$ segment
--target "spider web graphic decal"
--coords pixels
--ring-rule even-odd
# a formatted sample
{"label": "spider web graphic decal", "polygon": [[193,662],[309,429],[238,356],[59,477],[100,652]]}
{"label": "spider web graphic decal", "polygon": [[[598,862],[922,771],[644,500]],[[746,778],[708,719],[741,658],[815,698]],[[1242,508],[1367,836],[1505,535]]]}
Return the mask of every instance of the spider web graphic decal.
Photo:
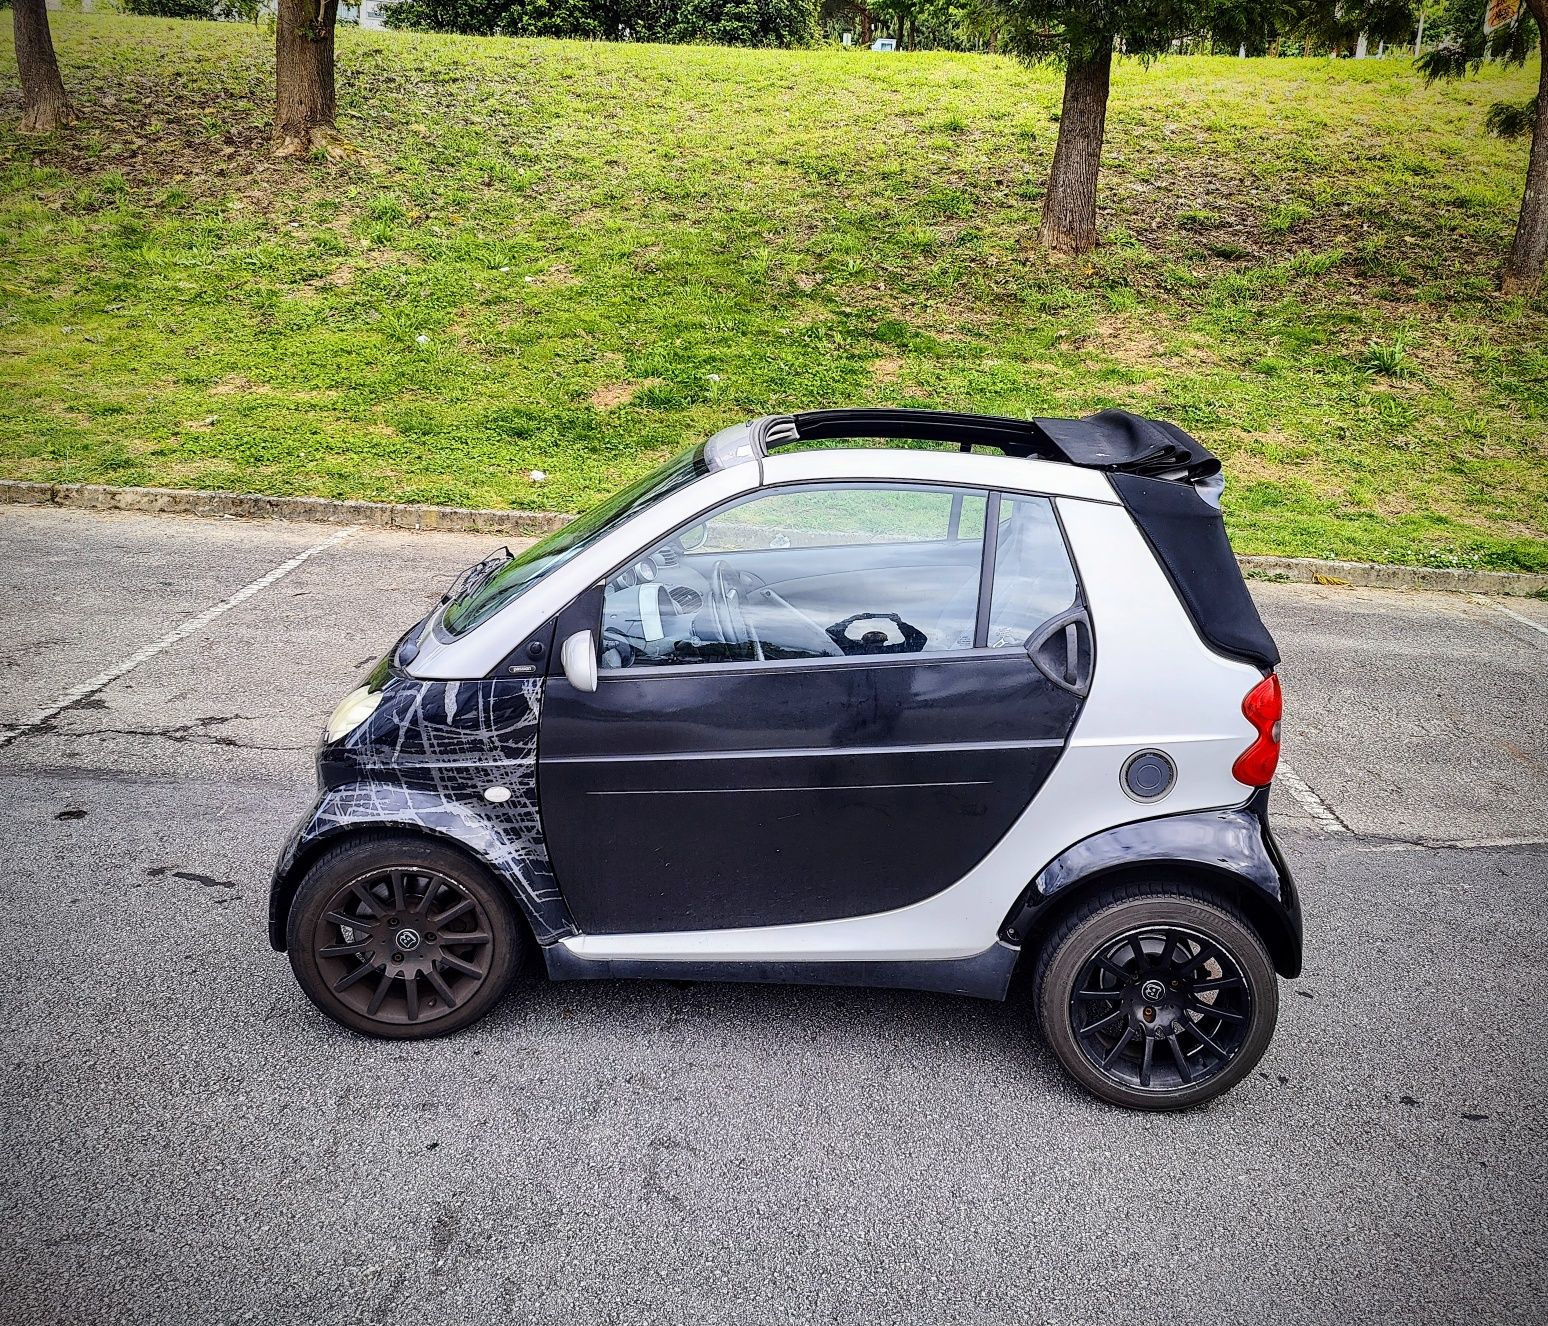
{"label": "spider web graphic decal", "polygon": [[[537,801],[537,742],[544,688],[543,679],[424,682],[394,677],[376,711],[345,739],[344,748],[359,772],[360,780],[325,791],[306,830],[307,840],[368,823],[411,824],[462,843],[495,869],[516,893],[541,944],[575,932],[552,874]],[[491,787],[509,788],[509,800],[494,803],[484,796]]]}

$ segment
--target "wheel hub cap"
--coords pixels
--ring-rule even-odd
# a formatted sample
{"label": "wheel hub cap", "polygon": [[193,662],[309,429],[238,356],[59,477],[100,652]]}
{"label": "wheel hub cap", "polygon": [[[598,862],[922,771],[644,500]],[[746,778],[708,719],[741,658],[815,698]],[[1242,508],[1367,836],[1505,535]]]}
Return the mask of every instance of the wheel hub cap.
{"label": "wheel hub cap", "polygon": [[1102,1074],[1126,1086],[1147,1091],[1169,1091],[1196,1084],[1219,1072],[1234,1058],[1244,1042],[1251,1010],[1250,992],[1241,967],[1223,944],[1201,933],[1177,927],[1145,927],[1108,940],[1085,960],[1070,1001],[1071,1025],[1083,1053]]}
{"label": "wheel hub cap", "polygon": [[376,871],[340,886],[319,922],[313,940],[321,974],[333,996],[353,1013],[384,1023],[401,1025],[433,1020],[465,1004],[486,980],[492,961],[492,928],[488,915],[473,896],[452,879],[437,872],[408,867]]}

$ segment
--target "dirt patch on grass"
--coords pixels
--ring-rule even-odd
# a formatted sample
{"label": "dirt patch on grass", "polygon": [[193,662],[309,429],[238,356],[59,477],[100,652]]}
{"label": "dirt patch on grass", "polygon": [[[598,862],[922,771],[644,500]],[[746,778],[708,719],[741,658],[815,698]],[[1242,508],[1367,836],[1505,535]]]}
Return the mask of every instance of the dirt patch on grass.
{"label": "dirt patch on grass", "polygon": [[569,285],[575,282],[574,268],[569,263],[558,263],[540,273],[524,278],[526,284],[540,288],[549,288]]}
{"label": "dirt patch on grass", "polygon": [[[1227,490],[1239,490],[1253,484],[1266,484],[1281,488],[1292,483],[1323,483],[1326,479],[1326,467],[1310,464],[1294,466],[1268,460],[1255,452],[1244,450],[1234,450],[1221,455]],[[1237,493],[1232,492],[1233,502]]]}
{"label": "dirt patch on grass", "polygon": [[659,383],[659,379],[647,379],[642,381],[610,384],[599,387],[588,397],[590,405],[599,410],[611,410],[628,404],[641,392],[650,387]]}
{"label": "dirt patch on grass", "polygon": [[355,280],[356,270],[352,265],[345,264],[324,275],[307,281],[305,285],[311,289],[332,288],[342,288],[348,286]]}
{"label": "dirt patch on grass", "polygon": [[92,179],[116,171],[132,186],[180,189],[197,196],[212,183],[248,189],[247,197],[269,203],[270,187],[287,185],[294,175],[294,166],[274,160],[269,151],[269,126],[261,117],[228,110],[234,88],[129,76],[121,86],[88,77],[78,78],[70,87],[71,98],[81,115],[82,131],[15,145],[20,150],[79,179]]}
{"label": "dirt patch on grass", "polygon": [[1114,313],[1098,316],[1091,331],[1072,338],[1084,354],[1096,351],[1125,366],[1172,375],[1181,372],[1219,366],[1220,360],[1200,338],[1178,330],[1152,312],[1145,315]]}
{"label": "dirt patch on grass", "polygon": [[1128,316],[1114,314],[1098,318],[1090,344],[1124,363],[1154,364],[1169,361],[1166,346],[1152,328],[1135,325]]}
{"label": "dirt patch on grass", "polygon": [[229,376],[210,386],[207,390],[209,395],[253,394],[267,392],[271,389],[262,384],[255,383],[243,375],[238,374]]}
{"label": "dirt patch on grass", "polygon": [[898,358],[887,357],[875,360],[869,365],[874,380],[878,383],[892,383],[898,379],[902,366],[903,361]]}

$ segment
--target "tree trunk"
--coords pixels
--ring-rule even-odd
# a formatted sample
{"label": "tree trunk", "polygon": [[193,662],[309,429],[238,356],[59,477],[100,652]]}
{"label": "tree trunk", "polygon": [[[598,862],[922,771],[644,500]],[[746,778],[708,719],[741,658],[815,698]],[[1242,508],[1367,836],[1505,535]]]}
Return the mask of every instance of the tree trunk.
{"label": "tree trunk", "polygon": [[1090,251],[1096,245],[1096,190],[1103,144],[1112,57],[1112,40],[1104,38],[1093,53],[1067,66],[1059,131],[1043,207],[1040,237],[1043,244],[1055,252],[1074,255]]}
{"label": "tree trunk", "polygon": [[335,30],[338,0],[278,0],[276,59],[276,104],[273,139],[279,156],[303,156],[313,149],[334,150],[341,143],[335,129],[336,109],[334,70]]}
{"label": "tree trunk", "polygon": [[1524,193],[1513,244],[1501,275],[1501,291],[1507,294],[1528,293],[1536,290],[1542,280],[1548,253],[1548,0],[1528,0],[1528,6],[1538,26],[1540,69],[1537,108]]}
{"label": "tree trunk", "polygon": [[77,118],[65,92],[51,38],[45,0],[12,0],[15,51],[22,91],[23,111],[20,130],[25,133],[43,133],[52,132],[73,122]]}

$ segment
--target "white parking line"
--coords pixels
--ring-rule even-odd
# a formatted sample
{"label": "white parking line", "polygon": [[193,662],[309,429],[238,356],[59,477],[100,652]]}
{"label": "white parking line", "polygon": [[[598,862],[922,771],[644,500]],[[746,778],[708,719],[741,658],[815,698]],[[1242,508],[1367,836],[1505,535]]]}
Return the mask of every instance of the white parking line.
{"label": "white parking line", "polygon": [[1347,827],[1332,809],[1295,770],[1282,760],[1277,775],[1279,780],[1319,827],[1327,833],[1339,834],[1349,832]]}
{"label": "white parking line", "polygon": [[1548,627],[1512,610],[1497,602],[1483,595],[1475,594],[1470,596],[1475,602],[1491,608],[1548,637]]}
{"label": "white parking line", "polygon": [[339,531],[315,546],[308,548],[217,604],[186,620],[162,637],[139,650],[110,669],[74,687],[18,723],[0,730],[0,747],[4,747],[19,737],[39,728],[63,711],[126,675],[282,578],[314,556],[338,544],[358,531],[358,527],[351,526]]}

